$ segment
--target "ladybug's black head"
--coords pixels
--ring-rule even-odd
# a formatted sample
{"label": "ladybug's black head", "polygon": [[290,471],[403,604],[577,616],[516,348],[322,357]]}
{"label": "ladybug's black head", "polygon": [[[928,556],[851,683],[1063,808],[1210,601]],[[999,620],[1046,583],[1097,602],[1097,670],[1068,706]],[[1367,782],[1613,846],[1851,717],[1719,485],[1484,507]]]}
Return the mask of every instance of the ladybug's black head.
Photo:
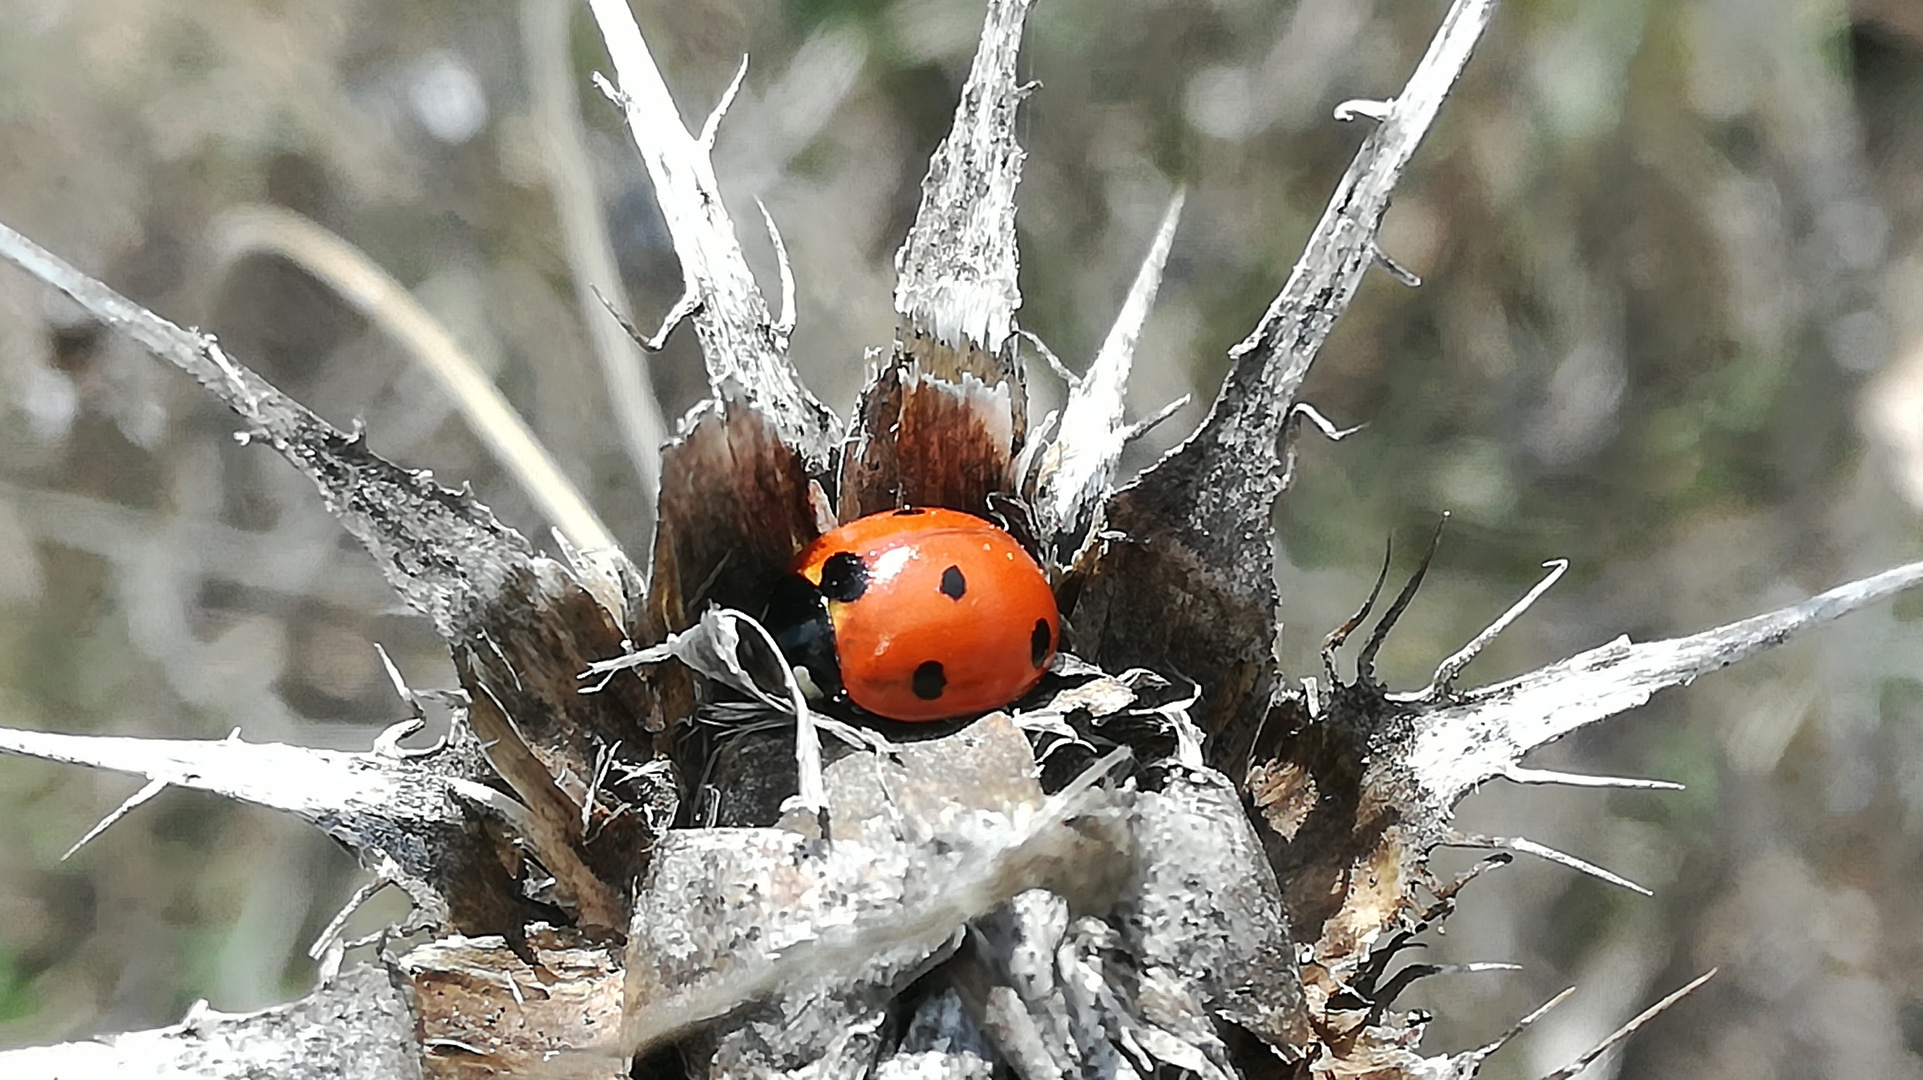
{"label": "ladybug's black head", "polygon": [[805,671],[823,696],[836,697],[842,690],[834,633],[822,591],[799,574],[788,574],[778,579],[768,591],[768,603],[762,620],[788,663]]}

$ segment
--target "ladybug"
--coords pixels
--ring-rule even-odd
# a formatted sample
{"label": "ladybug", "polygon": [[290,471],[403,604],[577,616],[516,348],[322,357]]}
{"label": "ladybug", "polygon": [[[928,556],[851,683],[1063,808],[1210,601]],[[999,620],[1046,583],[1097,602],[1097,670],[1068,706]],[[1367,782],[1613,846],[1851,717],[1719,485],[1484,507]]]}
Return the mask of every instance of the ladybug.
{"label": "ladybug", "polygon": [[909,507],[866,516],[826,533],[802,550],[770,591],[765,623],[810,696],[844,699],[877,716],[902,721],[934,721],[990,710],[1020,697],[1038,682],[1058,647],[1060,619],[1053,593],[1035,559],[1007,532],[978,517],[949,509]]}

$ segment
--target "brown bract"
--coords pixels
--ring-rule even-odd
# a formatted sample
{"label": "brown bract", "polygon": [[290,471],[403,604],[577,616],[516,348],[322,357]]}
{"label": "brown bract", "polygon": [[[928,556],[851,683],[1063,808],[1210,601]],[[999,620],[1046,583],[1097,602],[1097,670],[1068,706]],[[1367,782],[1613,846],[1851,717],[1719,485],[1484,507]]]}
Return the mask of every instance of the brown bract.
{"label": "brown bract", "polygon": [[1018,430],[1011,401],[1021,398],[1019,378],[1011,372],[1000,372],[972,345],[957,350],[917,334],[898,344],[899,352],[865,390],[860,408],[859,439],[847,449],[840,475],[839,519],[846,521],[900,506],[942,506],[985,514],[991,494],[1008,492]]}
{"label": "brown bract", "polygon": [[[583,939],[576,933],[539,925],[531,929],[519,952],[500,938],[444,938],[413,949],[394,962],[413,991],[420,1043],[431,1075],[477,1080],[487,1077],[536,1074],[572,1080],[615,1080],[626,1075],[626,1062],[621,1056],[595,1052],[594,1047],[608,1044],[621,1023],[621,970],[617,954],[606,944]],[[475,1032],[487,1032],[486,1040],[474,1041]]]}

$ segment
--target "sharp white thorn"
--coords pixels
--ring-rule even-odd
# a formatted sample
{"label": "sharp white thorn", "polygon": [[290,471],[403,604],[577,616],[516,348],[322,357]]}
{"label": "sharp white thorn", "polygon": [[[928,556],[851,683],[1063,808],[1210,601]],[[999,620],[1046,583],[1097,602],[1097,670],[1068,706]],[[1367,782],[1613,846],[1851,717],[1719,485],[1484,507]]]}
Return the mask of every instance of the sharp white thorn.
{"label": "sharp white thorn", "polygon": [[1291,412],[1295,417],[1309,421],[1326,438],[1333,442],[1339,442],[1364,429],[1367,424],[1357,424],[1347,428],[1339,428],[1314,406],[1304,401],[1292,406]]}
{"label": "sharp white thorn", "polygon": [[1360,117],[1378,122],[1386,121],[1396,103],[1394,99],[1359,99],[1346,100],[1337,105],[1334,111],[1334,119],[1340,122],[1352,122]]}
{"label": "sharp white thorn", "polygon": [[1457,652],[1446,658],[1437,668],[1428,687],[1412,696],[1413,700],[1432,701],[1449,691],[1454,680],[1494,638],[1519,618],[1566,573],[1570,565],[1568,559],[1547,560],[1543,565],[1549,572],[1519,600]]}
{"label": "sharp white thorn", "polygon": [[390,725],[377,736],[372,745],[372,753],[390,759],[399,759],[414,756],[400,746],[402,740],[422,730],[425,726],[425,720],[417,715]]}
{"label": "sharp white thorn", "polygon": [[494,813],[502,820],[526,836],[534,833],[536,827],[531,811],[514,797],[481,783],[461,777],[452,777],[447,780],[448,788],[452,793]]}
{"label": "sharp white thorn", "polygon": [[1456,970],[1462,973],[1474,973],[1523,970],[1522,965],[1510,962],[1471,962],[1457,966]]}
{"label": "sharp white thorn", "polygon": [[377,874],[374,878],[358,887],[319,934],[308,950],[309,959],[319,960],[335,943],[349,918],[378,891],[393,883],[393,879],[384,872]]}
{"label": "sharp white thorn", "polygon": [[[1575,992],[1576,987],[1570,986],[1552,997],[1520,1019],[1501,1035],[1483,1046],[1462,1055],[1461,1059],[1479,1066],[1481,1062],[1562,1003]],[[1474,1075],[1470,1072],[1462,1075]]]}
{"label": "sharp white thorn", "polygon": [[688,289],[678,298],[665,317],[661,326],[655,334],[640,343],[646,352],[659,352],[665,345],[667,339],[676,328],[701,308],[701,300],[699,294],[693,289]]}
{"label": "sharp white thorn", "polygon": [[1554,784],[1579,787],[1616,788],[1677,791],[1686,790],[1683,784],[1663,780],[1570,773],[1558,771],[1512,766],[1501,775],[1512,782],[1531,784]]}
{"label": "sharp white thorn", "polygon": [[1090,530],[1099,527],[1100,502],[1107,498],[1125,442],[1133,435],[1124,422],[1127,384],[1135,350],[1156,296],[1186,195],[1179,189],[1172,196],[1151,243],[1112,326],[1083,378],[1071,380],[1069,395],[1061,410],[1059,428],[1038,474],[1041,490],[1037,491],[1038,523],[1046,545],[1059,552],[1063,563],[1072,563],[1091,541]]}
{"label": "sharp white thorn", "polygon": [[1025,329],[1019,329],[1018,334],[1030,343],[1042,357],[1054,374],[1059,378],[1072,390],[1081,384],[1081,378],[1066,367],[1056,354],[1037,335]]}
{"label": "sharp white thorn", "polygon": [[1700,987],[1718,973],[1719,969],[1712,968],[1662,999],[1617,1029],[1594,1047],[1567,1066],[1547,1075],[1543,1080],[1568,1080],[1585,1069],[1599,1057],[1631,1035],[1642,1026]]}
{"label": "sharp white thorn", "polygon": [[597,89],[613,104],[618,108],[625,110],[628,98],[601,72],[597,71],[591,73],[591,80]]}
{"label": "sharp white thorn", "polygon": [[781,300],[780,315],[771,328],[781,347],[785,349],[796,323],[796,299],[793,273],[781,234],[772,216],[761,200],[757,197],[756,204],[763,217],[777,261]]}
{"label": "sharp white thorn", "polygon": [[622,740],[617,740],[612,744],[603,748],[599,756],[599,760],[581,807],[581,833],[583,837],[589,836],[592,823],[592,814],[602,785],[622,744]]}
{"label": "sharp white thorn", "polygon": [[1458,835],[1444,842],[1451,846],[1502,849],[1533,855],[1565,866],[1605,882],[1645,896],[1654,895],[1650,890],[1628,879],[1573,855],[1523,837],[1494,837],[1475,835]]}
{"label": "sharp white thorn", "polygon": [[398,667],[381,644],[375,643],[374,647],[385,671],[399,698],[419,713],[420,708],[416,695],[407,684]]}
{"label": "sharp white thorn", "polygon": [[716,140],[720,123],[733,102],[741,87],[748,69],[748,56],[744,54],[730,83],[723,95],[707,118],[699,137],[699,145],[704,153],[711,152]]}
{"label": "sharp white thorn", "polygon": [[169,786],[168,781],[156,779],[148,782],[90,829],[60,856],[60,861],[65,861],[132,811],[153,798]]}
{"label": "sharp white thorn", "polygon": [[1419,288],[1423,282],[1420,276],[1398,262],[1379,246],[1372,244],[1372,255],[1376,263],[1399,283],[1410,288]]}
{"label": "sharp white thorn", "polygon": [[1124,444],[1142,436],[1186,406],[1192,401],[1192,395],[1186,394],[1166,404],[1156,412],[1126,429],[1122,437]]}
{"label": "sharp white thorn", "polygon": [[1118,397],[1125,385],[1128,370],[1143,327],[1160,287],[1167,260],[1186,200],[1186,189],[1178,189],[1172,196],[1116,320],[1091,366],[1091,374],[1097,370],[1112,369],[1116,373],[1110,380]]}

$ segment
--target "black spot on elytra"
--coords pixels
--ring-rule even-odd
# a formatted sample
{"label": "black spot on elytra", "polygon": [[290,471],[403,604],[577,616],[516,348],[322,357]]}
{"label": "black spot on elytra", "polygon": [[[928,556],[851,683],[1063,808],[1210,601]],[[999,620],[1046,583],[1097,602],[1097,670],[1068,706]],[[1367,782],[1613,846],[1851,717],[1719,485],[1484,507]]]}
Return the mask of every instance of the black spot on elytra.
{"label": "black spot on elytra", "polygon": [[925,512],[922,508],[914,507],[904,507],[893,511],[893,516],[914,516],[923,514]]}
{"label": "black spot on elytra", "polygon": [[1046,619],[1037,619],[1031,635],[1031,662],[1034,667],[1042,668],[1049,654],[1052,642],[1052,635],[1050,627]]}
{"label": "black spot on elytra", "polygon": [[859,599],[866,592],[869,581],[869,569],[860,557],[851,552],[843,551],[831,555],[823,562],[819,590],[827,600],[846,603]]}
{"label": "black spot on elytra", "polygon": [[946,678],[943,666],[940,662],[931,660],[923,663],[916,668],[912,678],[912,690],[917,697],[923,700],[935,700],[941,697],[946,688]]}
{"label": "black spot on elytra", "polygon": [[967,583],[964,575],[958,565],[950,565],[943,572],[940,584],[940,591],[952,599],[958,601],[963,598],[967,590]]}

